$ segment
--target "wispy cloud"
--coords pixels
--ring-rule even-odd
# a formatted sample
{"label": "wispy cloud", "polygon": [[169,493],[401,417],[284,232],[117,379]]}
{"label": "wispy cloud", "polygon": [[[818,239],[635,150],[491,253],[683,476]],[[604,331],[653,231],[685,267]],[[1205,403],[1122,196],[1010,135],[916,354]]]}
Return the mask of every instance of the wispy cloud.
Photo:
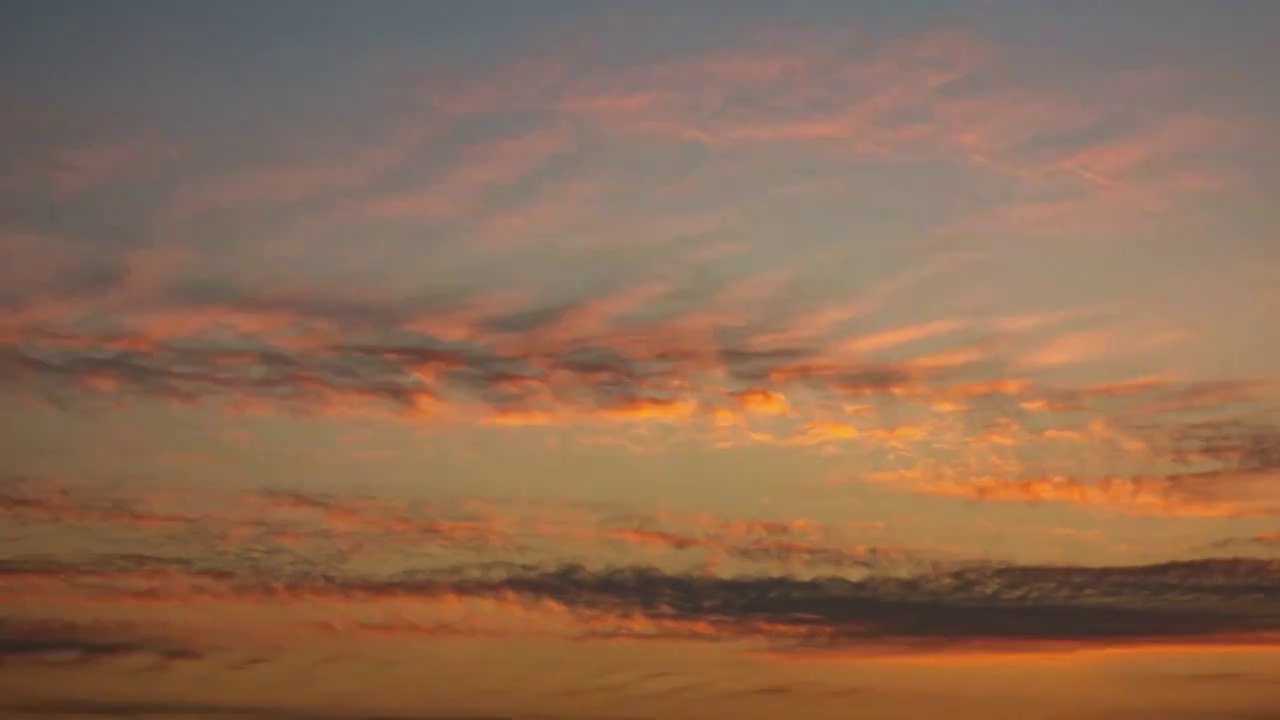
{"label": "wispy cloud", "polygon": [[[1274,496],[1265,490],[1277,477],[1274,471],[1233,473],[1217,472],[1160,476],[1108,477],[1090,480],[1056,476],[1029,479],[976,477],[953,480],[926,480],[913,487],[919,492],[982,501],[1036,503],[1055,503],[1112,509],[1128,514],[1179,517],[1255,517],[1280,515],[1280,508]],[[896,476],[891,473],[884,476],[892,481]],[[1259,498],[1258,488],[1264,489]]]}
{"label": "wispy cloud", "polygon": [[[665,512],[619,514],[548,502],[536,506],[471,498],[426,502],[399,502],[372,498],[277,492],[228,497],[217,494],[164,500],[64,490],[55,485],[28,481],[0,498],[0,522],[28,528],[59,528],[64,537],[154,542],[157,536],[180,552],[197,552],[192,562],[218,564],[243,552],[290,559],[311,571],[336,558],[402,561],[414,553],[431,552],[433,557],[611,557],[715,564],[728,561],[744,567],[821,568],[841,574],[874,568],[903,567],[922,562],[928,553],[875,542],[884,523],[864,523],[846,526],[801,519],[732,518]],[[12,577],[38,580],[38,587],[77,577],[82,570],[40,571],[11,567]]]}
{"label": "wispy cloud", "polygon": [[[336,650],[352,664],[430,656],[445,674],[360,673],[359,699],[390,707],[433,683],[464,705],[488,684],[534,705],[590,707],[636,691],[666,711],[697,695],[710,715],[840,701],[847,689],[788,680],[782,661],[856,659],[876,675],[888,661],[1003,660],[1012,656],[1279,648],[1280,434],[1267,283],[1270,108],[1203,61],[1225,49],[1211,34],[1196,53],[1170,53],[1155,15],[1138,31],[1108,17],[1106,43],[1085,42],[1080,18],[1021,11],[987,24],[981,12],[803,10],[617,10],[522,9],[503,19],[422,6],[333,24],[318,16],[280,44],[274,14],[142,13],[104,34],[92,11],[33,14],[3,76],[48,98],[0,98],[0,380],[7,456],[0,466],[0,665],[69,690],[58,702],[5,705],[0,713],[35,716],[276,717],[321,720],[349,688],[316,687],[324,712],[256,704],[258,698],[308,690],[274,661]],[[663,652],[680,661],[706,651],[719,680],[630,673]],[[149,670],[171,672],[176,702],[116,703]],[[616,654],[627,670],[586,686],[576,659]],[[225,649],[247,649],[257,682],[221,681]],[[545,686],[524,672],[551,646],[565,674]],[[108,703],[77,702],[73,693],[118,679]],[[39,37],[68,38],[80,51],[53,57]],[[469,652],[483,653],[484,671],[458,673]],[[1020,43],[1017,34],[1041,23],[1050,35]]]}
{"label": "wispy cloud", "polygon": [[372,198],[356,205],[359,212],[376,217],[408,219],[426,222],[434,222],[477,210],[485,199],[484,192],[518,180],[537,169],[556,153],[568,149],[569,138],[562,129],[553,128],[535,130],[521,136],[502,138],[470,149],[457,159],[454,167],[437,178],[425,189]]}

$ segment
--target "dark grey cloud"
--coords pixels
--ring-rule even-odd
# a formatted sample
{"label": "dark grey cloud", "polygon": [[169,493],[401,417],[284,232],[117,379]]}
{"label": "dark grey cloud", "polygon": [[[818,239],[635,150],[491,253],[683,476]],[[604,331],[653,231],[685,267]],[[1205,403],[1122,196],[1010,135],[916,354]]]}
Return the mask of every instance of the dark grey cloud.
{"label": "dark grey cloud", "polygon": [[551,599],[573,608],[614,613],[640,613],[657,620],[700,620],[748,634],[766,626],[781,627],[801,636],[798,645],[815,646],[897,643],[924,649],[981,640],[1114,642],[1171,639],[1207,639],[1220,635],[1280,631],[1280,607],[1267,598],[1280,597],[1280,562],[1236,559],[1116,568],[1024,567],[974,567],[905,578],[875,577],[860,581],[838,578],[744,577],[669,574],[653,568],[637,567],[596,570],[578,566],[514,573],[495,579],[461,579],[450,584],[453,591],[481,596],[510,592],[529,597]]}
{"label": "dark grey cloud", "polygon": [[732,346],[720,347],[718,354],[720,361],[727,367],[732,369],[737,376],[749,380],[759,380],[767,377],[770,371],[781,365],[801,362],[812,358],[817,354],[815,350],[794,347],[768,350],[758,350]]}
{"label": "dark grey cloud", "polygon": [[[557,390],[562,401],[591,408],[608,406],[626,398],[644,397],[657,382],[679,376],[679,357],[645,363],[635,362],[614,353],[587,346],[572,346],[541,356],[502,356],[480,347],[464,347],[421,335],[408,342],[337,345],[293,353],[258,342],[171,341],[140,349],[126,348],[128,337],[98,338],[96,346],[67,347],[75,338],[46,335],[41,343],[0,346],[0,365],[25,388],[41,387],[52,397],[65,398],[87,379],[109,379],[119,384],[119,392],[191,402],[242,397],[286,404],[300,410],[323,403],[330,396],[357,397],[408,410],[424,397],[468,397],[497,406],[520,404],[530,392],[521,383],[542,384],[551,369],[578,380]],[[420,375],[425,368],[437,371],[437,379],[429,384]]]}
{"label": "dark grey cloud", "polygon": [[7,717],[30,718],[76,718],[93,717],[116,718],[236,718],[248,720],[544,720],[645,720],[641,717],[620,715],[531,715],[523,713],[516,715],[415,713],[376,713],[337,709],[330,711],[267,706],[180,702],[136,702],[69,700],[58,698],[40,702],[0,704],[0,709]]}
{"label": "dark grey cloud", "polygon": [[1243,536],[1223,538],[1196,550],[1206,553],[1218,553],[1229,552],[1239,554],[1253,554],[1275,552],[1280,552],[1280,531],[1251,536]]}
{"label": "dark grey cloud", "polygon": [[[775,575],[722,576],[704,573],[674,573],[650,566],[590,567],[572,564],[555,566],[491,563],[414,570],[381,577],[354,575],[333,568],[294,570],[228,556],[211,566],[176,568],[195,573],[222,598],[295,599],[323,596],[371,598],[460,596],[554,601],[585,617],[643,617],[655,622],[651,629],[593,624],[591,637],[681,637],[708,641],[754,639],[781,650],[857,648],[928,652],[991,642],[1034,645],[1047,642],[1107,645],[1170,642],[1208,642],[1221,638],[1272,644],[1280,628],[1280,560],[1221,558],[1138,566],[1089,567],[938,563],[933,569],[902,575],[872,573],[861,579]],[[122,558],[94,564],[138,581],[138,572],[165,566],[163,557]],[[6,562],[0,573],[41,572],[40,561]],[[120,589],[162,599],[167,588]],[[75,576],[75,571],[63,565],[47,565],[49,575]],[[95,581],[109,580],[109,571],[95,568]]]}
{"label": "dark grey cloud", "polygon": [[903,560],[920,560],[919,554],[900,549],[879,547],[853,548],[831,545],[806,544],[795,542],[774,542],[764,541],[732,547],[728,552],[735,557],[754,562],[781,562],[798,563],[816,567],[877,569]]}
{"label": "dark grey cloud", "polygon": [[192,647],[169,640],[146,635],[136,628],[118,627],[39,619],[0,618],[0,664],[16,665],[58,663],[80,663],[128,657],[142,657],[164,662],[200,659],[204,656],[202,652]]}
{"label": "dark grey cloud", "polygon": [[91,378],[109,378],[119,383],[122,391],[191,402],[207,399],[244,397],[295,404],[299,410],[324,401],[330,394],[353,395],[410,408],[415,397],[432,392],[403,368],[390,360],[365,353],[295,357],[269,348],[205,347],[170,346],[155,350],[104,349],[80,351],[52,350],[12,346],[0,349],[0,361],[18,376],[44,383],[44,389],[51,393],[65,392],[68,383],[77,384]]}
{"label": "dark grey cloud", "polygon": [[53,718],[68,717],[155,718],[175,717],[238,718],[269,720],[513,720],[509,715],[465,715],[401,714],[371,715],[363,713],[310,711],[278,707],[204,703],[69,701],[58,699],[45,702],[17,704],[0,707],[11,717]]}
{"label": "dark grey cloud", "polygon": [[1150,438],[1155,449],[1166,454],[1175,462],[1188,463],[1204,458],[1220,463],[1226,468],[1242,470],[1264,470],[1280,468],[1280,433],[1274,424],[1235,418],[1206,420],[1174,424],[1135,423],[1134,429]]}
{"label": "dark grey cloud", "polygon": [[483,327],[489,330],[505,333],[525,333],[547,327],[562,319],[568,312],[577,307],[579,303],[562,303],[560,304],[523,310],[490,318],[483,323]]}

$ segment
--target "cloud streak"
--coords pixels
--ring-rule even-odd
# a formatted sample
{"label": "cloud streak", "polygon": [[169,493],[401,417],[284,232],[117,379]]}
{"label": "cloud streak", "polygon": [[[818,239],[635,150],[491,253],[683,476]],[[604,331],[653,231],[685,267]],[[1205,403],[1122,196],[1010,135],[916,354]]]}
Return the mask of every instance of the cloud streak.
{"label": "cloud streak", "polygon": [[[457,603],[496,603],[521,622],[504,627],[518,635],[539,627],[568,639],[674,640],[741,644],[778,653],[840,652],[879,655],[1033,651],[1048,652],[1119,648],[1250,646],[1260,649],[1280,647],[1280,618],[1266,598],[1278,590],[1280,568],[1273,559],[1217,558],[1142,566],[1090,567],[978,564],[941,566],[929,572],[898,575],[874,574],[859,580],[830,577],[800,578],[783,575],[724,576],[706,573],[675,573],[648,566],[539,566],[501,564],[425,569],[394,577],[330,576],[321,583],[293,574],[258,575],[242,570],[224,580],[218,574],[203,574],[198,585],[175,585],[121,568],[120,599],[190,603],[206,597],[216,603],[320,603],[336,609],[377,603],[414,601],[417,608],[458,608]],[[434,632],[430,623],[416,625],[416,632]]]}
{"label": "cloud streak", "polygon": [[56,620],[25,619],[14,617],[0,621],[0,665],[73,665],[134,658],[149,659],[163,663],[198,660],[204,656],[202,652],[182,644],[158,638],[148,638],[136,628],[114,628],[108,625],[88,625]]}
{"label": "cloud streak", "polygon": [[[828,449],[848,447],[916,457],[926,464],[880,472],[880,478],[915,476],[919,489],[935,494],[982,500],[1057,502],[1171,515],[1271,514],[1278,504],[1265,475],[1276,463],[1259,455],[1276,431],[1263,384],[1242,381],[1183,381],[1154,377],[1103,383],[1054,384],[1052,375],[1025,371],[1063,362],[1084,331],[1066,330],[1054,337],[1033,324],[1014,331],[1005,317],[919,323],[871,332],[844,329],[791,346],[760,346],[779,332],[768,316],[748,322],[709,303],[654,311],[681,290],[671,282],[648,282],[554,305],[446,297],[419,306],[317,295],[240,296],[173,310],[137,312],[129,330],[99,331],[36,324],[16,327],[14,340],[0,349],[13,391],[38,394],[59,403],[160,400],[181,405],[205,404],[231,411],[371,416],[427,424],[471,424],[511,432],[523,427],[570,428],[580,434],[595,428],[669,426],[722,447],[745,443]],[[1116,457],[1114,449],[1147,467],[1115,462],[1093,479],[1071,468],[1037,473],[1009,465],[1008,453],[1034,448],[1051,456],[1067,447],[1088,458]],[[968,477],[928,469],[946,454],[963,457]],[[1089,342],[1089,353],[1113,352],[1110,344]]]}

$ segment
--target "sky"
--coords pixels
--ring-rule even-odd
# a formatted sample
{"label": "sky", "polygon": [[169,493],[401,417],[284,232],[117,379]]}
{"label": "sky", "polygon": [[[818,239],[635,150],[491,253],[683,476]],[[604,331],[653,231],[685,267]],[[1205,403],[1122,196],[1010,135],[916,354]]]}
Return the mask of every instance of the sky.
{"label": "sky", "polygon": [[1280,215],[1280,52],[1276,2],[787,2],[260,2],[0,1],[0,602],[0,716],[25,719],[670,718],[1249,720],[1280,719]]}

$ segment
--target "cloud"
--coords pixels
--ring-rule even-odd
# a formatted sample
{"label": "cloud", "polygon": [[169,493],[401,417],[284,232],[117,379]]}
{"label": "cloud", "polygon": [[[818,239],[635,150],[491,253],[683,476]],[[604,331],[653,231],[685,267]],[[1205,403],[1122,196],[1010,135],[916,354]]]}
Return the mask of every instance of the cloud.
{"label": "cloud", "polygon": [[653,545],[680,550],[692,548],[704,548],[721,549],[723,545],[719,541],[713,538],[684,535],[665,531],[640,528],[616,528],[606,532],[609,538],[637,545]]}
{"label": "cloud", "polygon": [[1261,553],[1280,552],[1280,531],[1275,532],[1265,532],[1247,536],[1231,537],[1222,539],[1214,542],[1201,549],[1205,552],[1212,553],[1230,552],[1237,553]]}
{"label": "cloud", "polygon": [[[895,360],[849,357],[838,326],[820,323],[830,334],[790,347],[756,341],[779,336],[771,316],[721,315],[716,303],[667,306],[682,295],[670,280],[636,283],[556,304],[521,302],[514,296],[448,294],[409,302],[303,294],[227,295],[189,299],[185,309],[140,309],[127,315],[127,329],[92,332],[56,322],[16,328],[14,341],[0,348],[10,391],[41,396],[66,408],[77,402],[113,403],[155,399],[180,404],[208,404],[228,411],[369,416],[423,423],[473,424],[516,429],[563,426],[579,431],[602,423],[669,424],[721,446],[750,442],[834,450],[842,446],[892,451],[967,452],[972,476],[1006,478],[981,492],[938,486],[938,492],[957,496],[1075,498],[1078,504],[1102,504],[1101,495],[1056,484],[1011,485],[1004,468],[978,456],[980,449],[1079,446],[1081,457],[1102,458],[1111,447],[1156,462],[1177,462],[1190,473],[1229,470],[1246,443],[1272,432],[1255,413],[1267,401],[1257,384],[1243,381],[1179,381],[1161,376],[1063,387],[1014,373],[1028,338],[1015,334],[1010,342],[978,342],[1000,319],[908,324],[855,338],[852,343],[897,350]],[[907,341],[954,334],[960,344],[910,350]],[[1113,461],[1116,476],[1158,476],[1168,472],[1123,467]],[[1205,424],[1192,416],[1211,411],[1239,426]],[[1076,470],[1060,470],[1054,476],[1079,476]],[[839,409],[860,407],[857,418]]]}
{"label": "cloud", "polygon": [[[523,527],[524,519],[486,511],[468,510],[465,502],[447,507],[423,503],[394,503],[366,498],[271,492],[232,497],[219,493],[194,493],[182,498],[154,498],[102,494],[81,489],[70,491],[52,483],[30,481],[17,483],[13,491],[0,495],[0,526],[18,522],[20,528],[53,527],[67,540],[91,539],[95,546],[102,543],[156,542],[160,538],[177,553],[195,553],[202,548],[215,560],[246,552],[274,559],[285,558],[310,572],[325,563],[368,553],[365,545],[376,545],[376,553],[389,554],[417,551],[474,553],[519,548],[537,536]],[[39,586],[31,591],[38,594],[47,581],[57,581],[60,572],[29,575]]]}
{"label": "cloud", "polygon": [[[998,231],[1006,235],[1055,235],[1085,229],[1105,234],[1123,229],[1182,197],[1218,191],[1230,175],[1225,161],[1241,124],[1233,118],[1185,111],[1158,83],[1138,83],[1123,71],[1082,93],[1030,85],[1015,73],[1020,57],[967,34],[941,31],[875,37],[849,27],[791,32],[745,33],[733,45],[621,67],[596,64],[587,56],[558,60],[546,68],[554,77],[530,83],[528,66],[497,74],[486,83],[473,83],[452,106],[472,115],[531,110],[573,120],[608,136],[638,140],[699,143],[722,152],[762,152],[775,145],[823,159],[860,157],[887,163],[930,158],[969,170],[976,180],[1001,188],[1004,200],[944,226],[944,232]],[[1142,114],[1121,101],[1137,92],[1166,111]]]}
{"label": "cloud", "polygon": [[873,575],[858,581],[825,576],[809,579],[772,575],[730,576],[672,573],[651,567],[614,567],[498,565],[421,571],[401,578],[330,577],[323,586],[285,577],[253,590],[242,573],[233,594],[259,594],[277,603],[291,598],[345,598],[369,602],[382,598],[461,599],[523,603],[532,611],[561,618],[556,625],[535,622],[545,628],[561,627],[570,639],[657,638],[761,644],[775,652],[843,651],[874,655],[1034,650],[1047,652],[1132,647],[1249,645],[1262,649],[1276,646],[1280,617],[1264,598],[1280,589],[1280,567],[1273,561],[1236,558],[1122,567],[972,565],[903,576]]}
{"label": "cloud", "polygon": [[157,148],[148,148],[140,144],[100,143],[65,148],[55,153],[52,185],[57,194],[64,196],[87,191],[107,183],[118,183],[131,174],[156,161],[159,153]]}
{"label": "cloud", "polygon": [[185,514],[160,512],[144,507],[132,507],[116,505],[95,506],[74,502],[65,497],[0,495],[0,516],[25,522],[88,523],[119,524],[145,528],[172,528],[197,521],[197,517]]}
{"label": "cloud", "polygon": [[0,665],[55,664],[76,664],[100,662],[116,659],[139,658],[168,662],[202,659],[203,653],[186,645],[141,634],[137,628],[115,627],[105,624],[90,625],[58,620],[49,620],[9,617],[0,620]]}
{"label": "cloud", "polygon": [[[708,553],[712,562],[728,559],[769,566],[818,569],[840,573],[863,570],[882,570],[893,567],[910,567],[926,561],[925,553],[884,545],[871,545],[855,542],[854,535],[834,525],[802,520],[780,521],[750,520],[728,520],[704,516],[665,519],[661,516],[645,516],[633,520],[625,518],[601,524],[602,534],[609,539],[635,546],[680,551],[700,551]],[[859,535],[880,530],[879,524],[859,528]]]}
{"label": "cloud", "polygon": [[293,493],[264,494],[261,498],[246,498],[251,504],[258,499],[270,510],[292,512],[293,517],[300,516],[301,525],[278,517],[273,519],[280,530],[304,531],[320,528],[327,534],[372,534],[387,540],[399,537],[402,541],[416,543],[427,542],[458,547],[495,547],[511,542],[509,534],[510,519],[489,515],[477,515],[422,517],[433,509],[428,507],[425,513],[386,503],[348,498],[329,498]]}
{"label": "cloud", "polygon": [[[1210,192],[1237,121],[1158,104],[1136,112],[1132,79],[1108,78],[1084,94],[1024,80],[1017,55],[961,32],[878,35],[843,27],[745,34],[711,47],[596,63],[584,45],[556,47],[530,61],[468,66],[452,82],[436,82],[408,119],[341,148],[296,139],[259,164],[180,177],[162,229],[182,239],[177,263],[134,250],[98,268],[75,252],[91,238],[52,242],[54,234],[23,230],[0,239],[36,267],[1,295],[0,362],[5,391],[41,397],[61,406],[159,401],[239,412],[354,415],[597,443],[596,426],[618,447],[661,449],[676,435],[716,444],[763,443],[841,455],[868,451],[891,467],[929,455],[954,459],[972,479],[932,478],[927,491],[962,499],[1053,502],[1178,515],[1270,512],[1261,478],[1206,475],[1233,469],[1228,447],[1174,437],[1196,413],[1250,416],[1261,402],[1245,384],[1185,382],[1162,376],[1148,385],[1080,384],[1073,372],[1163,347],[1163,333],[1072,309],[992,318],[957,304],[962,315],[916,315],[904,287],[942,293],[953,253],[941,253],[846,295],[825,279],[845,250],[804,239],[781,265],[769,250],[724,259],[714,253],[786,231],[807,235],[815,200],[845,202],[855,171],[936,169],[963,180],[963,196],[932,204],[924,223],[1057,234],[1095,225],[1103,235],[1184,197]],[[70,163],[113,182],[121,154],[99,150]],[[212,251],[190,237],[241,233],[223,214],[262,220]],[[260,238],[283,230],[301,262],[268,263],[282,241]],[[357,262],[379,270],[365,286],[347,279]],[[1065,452],[1106,467],[1089,472],[1060,460]],[[605,266],[603,281],[587,280],[579,270],[587,261]],[[556,253],[525,253],[542,236]],[[219,257],[226,243],[246,253]],[[494,248],[514,253],[495,264]]]}
{"label": "cloud", "polygon": [[[746,47],[729,47],[689,57],[581,79],[551,101],[558,109],[620,133],[690,139],[718,146],[746,146],[778,143],[827,145],[850,152],[880,153],[936,138],[939,124],[899,118],[914,109],[927,118],[937,89],[979,67],[988,52],[975,41],[943,33],[879,40],[852,31],[862,42],[851,41],[850,27],[839,33],[809,32],[776,43],[764,41],[759,34],[746,34]],[[876,49],[868,55],[857,51],[873,41]],[[940,72],[938,61],[949,69]]]}
{"label": "cloud", "polygon": [[784,395],[778,392],[762,388],[750,388],[733,394],[734,400],[742,410],[752,413],[767,415],[783,415],[789,412],[790,408]]}
{"label": "cloud", "polygon": [[[425,86],[407,124],[352,149],[305,141],[309,127],[247,130],[287,141],[238,168],[193,167],[160,181],[139,172],[148,145],[74,145],[11,171],[47,185],[50,199],[15,193],[16,230],[0,236],[0,254],[19,258],[0,289],[0,389],[74,411],[93,404],[174,403],[233,413],[365,415],[433,431],[448,426],[491,447],[564,447],[575,441],[684,452],[686,440],[771,445],[725,459],[746,474],[726,479],[740,489],[773,483],[768,467],[803,473],[817,461],[888,473],[850,476],[936,497],[945,514],[963,503],[1038,503],[1140,516],[1238,518],[1280,515],[1272,399],[1230,375],[1209,382],[1161,372],[1215,358],[1170,352],[1167,333],[1087,312],[984,316],[988,290],[926,260],[876,283],[932,227],[949,245],[1052,238],[1067,255],[1094,238],[1119,239],[1156,221],[1175,229],[1199,201],[1230,185],[1237,124],[1102,78],[1084,90],[1031,80],[1040,64],[962,33],[882,34],[835,27],[790,33],[738,33],[712,49],[602,47],[607,63],[576,46],[507,63],[459,64],[461,79]],[[810,653],[930,656],[946,653],[1277,644],[1276,564],[1254,558],[1115,568],[959,564],[864,531],[796,521],[498,510],[305,494],[261,494],[220,505],[17,493],[0,497],[0,522],[23,538],[33,529],[93,554],[8,558],[0,567],[14,605],[245,618],[244,642],[257,642],[255,618],[299,624],[301,633],[337,632],[416,642],[432,637],[557,638],[574,642],[711,642],[793,658]],[[0,655],[15,663],[66,657],[182,659],[185,645],[93,628],[0,628]],[[62,704],[85,715],[214,713],[201,706]],[[922,499],[812,487],[812,502],[920,503]],[[1261,554],[1275,539],[1244,524],[1216,550]],[[1041,297],[1064,289],[1024,277],[1023,257],[1000,270]],[[749,698],[787,697],[793,686],[770,682],[743,691]],[[182,250],[178,261],[126,248],[162,242]],[[1156,367],[1135,380],[1126,365],[1139,352]]]}
{"label": "cloud", "polygon": [[[27,481],[0,498],[0,523],[11,521],[28,526],[57,526],[65,538],[89,537],[95,542],[155,541],[157,532],[177,552],[201,558],[183,571],[213,567],[247,553],[270,562],[284,562],[298,572],[321,572],[325,563],[377,557],[404,563],[427,552],[433,557],[559,557],[606,556],[630,562],[640,550],[648,560],[709,563],[733,562],[736,566],[820,570],[847,574],[872,569],[911,567],[929,557],[920,551],[872,542],[883,527],[881,523],[831,524],[799,519],[725,518],[702,514],[647,513],[615,515],[550,501],[536,506],[475,498],[438,499],[434,502],[398,502],[365,497],[278,491],[230,497],[211,492],[166,501],[61,489],[55,485]],[[17,563],[7,569],[17,585],[29,580],[23,596],[37,596],[59,581],[92,576],[93,568]],[[169,561],[159,557],[140,566],[144,574]],[[101,557],[97,564],[109,574],[111,563]],[[140,559],[120,558],[127,568]]]}
{"label": "cloud", "polygon": [[[705,519],[699,532],[616,522],[603,526],[599,536],[624,543],[684,551],[711,551],[746,560],[859,569],[855,576],[787,574],[767,564],[744,574],[721,574],[705,566],[701,572],[678,572],[656,566],[546,562],[410,566],[386,575],[361,573],[355,565],[326,564],[322,573],[310,571],[283,555],[261,554],[250,564],[237,555],[210,555],[202,559],[141,556],[100,557],[85,565],[37,559],[4,562],[0,569],[16,599],[28,589],[47,604],[73,602],[151,605],[240,604],[262,608],[304,603],[348,632],[483,634],[543,634],[575,640],[671,640],[733,643],[784,654],[834,652],[880,655],[1218,646],[1278,647],[1280,616],[1267,598],[1280,591],[1280,561],[1238,557],[1131,566],[1020,565],[935,559],[810,540],[808,524]],[[407,625],[391,616],[374,617],[399,607],[418,613]],[[76,580],[92,580],[92,595],[77,589]],[[571,546],[561,546],[551,557],[563,559]],[[317,510],[303,502],[298,511]],[[28,628],[13,637],[33,636]]]}
{"label": "cloud", "polygon": [[1115,510],[1126,514],[1172,517],[1267,517],[1280,515],[1280,499],[1274,489],[1279,476],[1273,468],[1249,471],[1213,471],[1162,475],[1108,476],[1092,479],[1055,475],[1032,478],[969,477],[946,473],[931,474],[917,471],[884,471],[872,474],[872,479],[893,484],[901,484],[915,492],[989,502],[1055,503]]}
{"label": "cloud", "polygon": [[892,329],[852,339],[844,343],[844,349],[857,355],[870,354],[920,340],[952,332],[964,327],[963,323],[946,320],[937,320],[920,325]]}
{"label": "cloud", "polygon": [[[1124,568],[1040,567],[924,565],[909,573],[874,573],[863,580],[805,579],[760,570],[744,576],[675,572],[657,567],[484,564],[447,568],[424,566],[420,552],[415,564],[371,575],[368,564],[327,564],[323,573],[306,573],[275,563],[251,564],[237,558],[98,558],[81,569],[93,573],[90,584],[78,585],[76,565],[43,566],[94,607],[111,602],[217,609],[233,606],[292,617],[292,608],[307,608],[298,620],[324,619],[353,646],[367,634],[391,642],[418,642],[423,636],[478,637],[556,637],[580,643],[633,642],[723,643],[734,649],[766,648],[784,658],[827,654],[928,657],[956,653],[1053,652],[1136,646],[1151,649],[1253,643],[1265,649],[1264,625],[1277,621],[1264,600],[1277,567],[1233,561]],[[667,536],[706,537],[731,544],[789,547],[826,532],[822,526],[802,521],[736,520],[691,516],[662,518]],[[273,494],[258,501],[288,512],[321,516],[332,506],[361,507],[360,501]],[[5,585],[18,592],[30,582],[7,571]],[[620,517],[601,528],[649,527]],[[69,600],[62,594],[44,596],[47,606],[58,607]],[[252,643],[252,614],[238,633]],[[30,573],[41,568],[38,562],[4,570]],[[1053,628],[1048,639],[1034,633],[1036,623]],[[834,538],[828,547],[843,550],[849,546]],[[318,625],[296,628],[303,633],[321,632]],[[381,502],[364,505],[365,512],[378,512]]]}
{"label": "cloud", "polygon": [[691,417],[697,408],[696,402],[686,399],[645,398],[628,398],[616,404],[602,408],[600,412],[603,417],[611,419],[625,420],[648,419],[667,421],[678,421]]}
{"label": "cloud", "polygon": [[338,196],[369,189],[390,172],[405,164],[443,131],[439,122],[416,117],[408,121],[393,114],[389,124],[386,116],[373,116],[376,132],[356,137],[354,144],[349,137],[333,138],[329,128],[308,128],[308,132],[300,133],[294,127],[288,143],[274,142],[271,148],[254,157],[276,158],[218,173],[196,174],[180,183],[168,209],[170,217],[186,221],[209,211],[241,212]]}
{"label": "cloud", "polygon": [[810,445],[843,440],[851,440],[859,437],[859,431],[851,424],[835,421],[814,420],[806,425],[799,436],[792,441],[797,444]]}
{"label": "cloud", "polygon": [[[1222,420],[1195,420],[1172,411],[1169,415],[1146,414],[1153,396],[1183,395],[1196,384],[1160,383],[1121,392],[1104,391],[1089,400],[1094,391],[1061,394],[1029,384],[1013,396],[992,395],[959,411],[952,410],[894,430],[882,426],[860,429],[859,437],[879,441],[902,452],[885,469],[852,475],[849,480],[881,483],[918,493],[984,502],[1051,503],[1109,510],[1125,514],[1170,517],[1264,517],[1280,513],[1280,495],[1277,491],[1276,427],[1235,416],[1233,408],[1226,408]],[[1057,425],[1043,415],[1080,418],[1065,426]],[[1042,456],[1032,463],[1018,456],[1032,448]],[[1077,398],[1063,408],[1055,396]],[[947,389],[936,394],[947,399]]]}
{"label": "cloud", "polygon": [[[250,718],[266,720],[355,720],[368,715],[300,709],[286,706],[257,706],[226,703],[96,701],[56,699],[41,702],[11,703],[0,707],[13,717],[53,718],[114,717],[139,718],[183,718],[200,717],[223,718]],[[376,716],[384,720],[515,720],[510,716],[505,715],[412,714],[391,714],[381,713]],[[628,720],[620,717],[611,719],[601,718],[585,718],[582,720]]]}
{"label": "cloud", "polygon": [[[572,566],[464,584],[467,592],[490,593],[500,588],[533,597],[546,598],[582,611],[639,612],[652,618],[708,621],[729,640],[758,633],[788,647],[895,647],[928,651],[985,641],[1034,644],[1059,642],[1102,645],[1161,641],[1212,642],[1233,636],[1251,637],[1260,643],[1274,642],[1278,618],[1258,598],[1256,582],[1273,582],[1280,568],[1265,561],[1223,560],[1128,568],[995,567],[959,570],[903,580],[877,578],[859,582],[834,579],[799,580],[782,577],[726,578],[674,575],[643,567],[596,571]],[[1232,577],[1249,577],[1240,585]]]}
{"label": "cloud", "polygon": [[[29,201],[37,198],[66,208],[98,192],[149,180],[171,157],[174,151],[155,138],[120,130],[99,112],[69,113],[57,103],[32,97],[18,99],[10,94],[2,100],[5,119],[1,134],[0,149],[7,161],[0,178],[0,187],[5,190],[7,200]],[[10,205],[10,220],[29,216],[25,211],[12,213],[19,205]]]}
{"label": "cloud", "polygon": [[408,219],[421,222],[437,222],[474,210],[484,202],[486,191],[511,183],[536,170],[556,154],[569,148],[570,139],[564,129],[552,127],[536,129],[521,135],[500,138],[467,149],[453,166],[421,191],[408,191],[362,201],[354,208],[363,215],[379,218]]}

